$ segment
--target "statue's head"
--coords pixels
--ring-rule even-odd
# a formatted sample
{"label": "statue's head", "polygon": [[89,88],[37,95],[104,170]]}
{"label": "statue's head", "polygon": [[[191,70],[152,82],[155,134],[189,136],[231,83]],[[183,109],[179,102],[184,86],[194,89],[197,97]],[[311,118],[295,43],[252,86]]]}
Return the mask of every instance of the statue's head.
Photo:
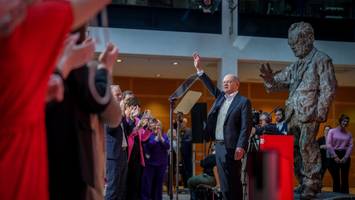
{"label": "statue's head", "polygon": [[314,31],[311,25],[311,24],[304,22],[299,22],[291,25],[288,31],[288,42],[290,47],[294,53],[296,57],[301,58],[303,58],[311,52],[313,48],[314,38]]}

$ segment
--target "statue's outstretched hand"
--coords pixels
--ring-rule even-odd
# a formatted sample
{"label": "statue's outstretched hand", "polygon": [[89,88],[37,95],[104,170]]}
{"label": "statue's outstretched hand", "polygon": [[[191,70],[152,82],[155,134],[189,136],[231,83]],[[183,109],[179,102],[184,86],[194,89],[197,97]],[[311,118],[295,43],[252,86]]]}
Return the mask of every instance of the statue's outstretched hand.
{"label": "statue's outstretched hand", "polygon": [[264,81],[269,82],[271,82],[273,80],[274,74],[271,68],[270,67],[269,63],[265,63],[267,64],[262,64],[259,70],[260,72],[260,77],[264,79]]}

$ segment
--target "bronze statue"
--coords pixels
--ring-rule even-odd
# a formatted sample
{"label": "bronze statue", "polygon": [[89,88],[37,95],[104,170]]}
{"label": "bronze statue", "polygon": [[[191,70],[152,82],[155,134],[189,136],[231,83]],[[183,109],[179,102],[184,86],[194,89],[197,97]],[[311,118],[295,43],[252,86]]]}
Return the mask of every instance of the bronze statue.
{"label": "bronze statue", "polygon": [[262,64],[260,70],[264,83],[267,92],[271,92],[283,90],[289,90],[289,95],[285,106],[286,114],[286,120],[288,123],[288,132],[295,135],[294,152],[294,168],[296,177],[301,185],[298,188],[302,199],[313,199],[321,189],[321,178],[320,174],[321,166],[320,151],[315,139],[321,122],[326,122],[328,111],[335,94],[337,83],[331,58],[327,55],[314,47],[314,32],[312,27],[309,23],[299,22],[291,25],[288,31],[288,43],[298,60],[280,71],[274,73],[271,69],[268,63]]}

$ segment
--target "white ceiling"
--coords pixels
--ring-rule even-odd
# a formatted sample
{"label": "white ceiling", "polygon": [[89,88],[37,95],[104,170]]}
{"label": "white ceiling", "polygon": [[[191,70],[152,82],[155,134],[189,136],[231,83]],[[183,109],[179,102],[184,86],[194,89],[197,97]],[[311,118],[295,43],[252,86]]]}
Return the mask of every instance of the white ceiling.
{"label": "white ceiling", "polygon": [[[139,55],[126,55],[119,55],[119,59],[123,59],[121,63],[116,63],[114,70],[114,75],[118,76],[137,77],[173,78],[178,79],[183,79],[195,73],[195,69],[193,66],[193,62],[192,57],[155,56]],[[239,73],[239,77],[242,82],[260,82],[262,81],[259,75],[259,67],[261,63],[268,62],[274,70],[278,70],[290,63],[286,62],[260,61],[255,60],[238,60]],[[355,66],[345,65],[336,65],[335,68],[336,75],[339,85],[344,86],[355,86]],[[216,58],[202,58],[202,62],[205,71],[213,80],[217,80],[219,72],[218,67],[220,60]],[[173,62],[178,62],[178,65],[174,65]]]}
{"label": "white ceiling", "polygon": [[[114,68],[114,75],[118,76],[139,77],[148,77],[167,78],[184,79],[192,74],[196,73],[195,69],[193,65],[193,58],[181,57],[155,56],[135,55],[120,55],[118,59],[122,59],[122,63],[116,63],[116,66]],[[210,75],[213,80],[217,80],[218,75],[217,70],[217,66],[220,60],[216,59],[207,58],[209,59],[203,59],[202,64],[204,66],[204,70]],[[172,64],[175,62],[179,63],[176,65]]]}

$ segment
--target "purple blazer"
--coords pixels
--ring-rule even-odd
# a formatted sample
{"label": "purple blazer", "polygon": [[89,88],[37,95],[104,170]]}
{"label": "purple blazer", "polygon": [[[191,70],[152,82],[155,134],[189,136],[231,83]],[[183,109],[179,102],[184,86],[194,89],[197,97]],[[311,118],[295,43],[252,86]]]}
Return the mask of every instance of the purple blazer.
{"label": "purple blazer", "polygon": [[164,141],[158,141],[155,139],[156,135],[155,134],[151,134],[148,141],[143,145],[144,149],[144,152],[145,164],[156,166],[167,165],[168,163],[168,151],[170,147],[170,143],[167,134],[163,134],[163,137]]}

